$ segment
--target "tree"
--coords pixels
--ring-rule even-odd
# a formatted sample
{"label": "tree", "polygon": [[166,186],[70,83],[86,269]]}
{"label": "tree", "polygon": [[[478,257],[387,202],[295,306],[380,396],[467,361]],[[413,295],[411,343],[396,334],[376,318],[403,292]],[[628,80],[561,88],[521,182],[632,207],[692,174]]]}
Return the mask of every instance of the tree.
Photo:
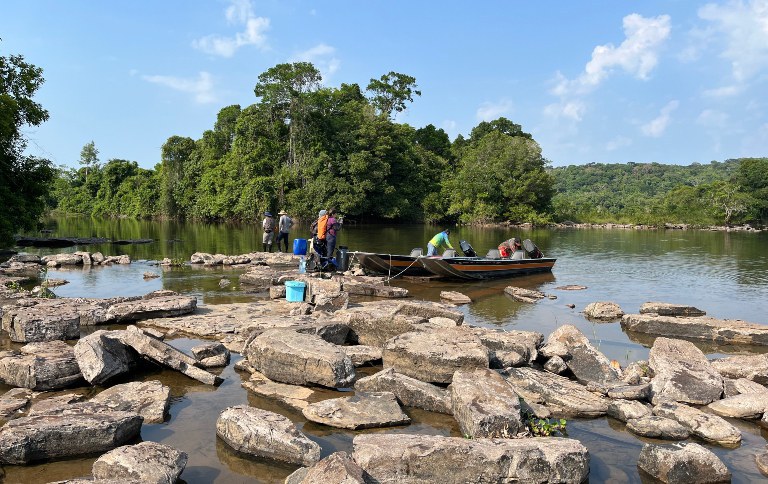
{"label": "tree", "polygon": [[87,181],[89,168],[98,166],[98,157],[99,151],[96,149],[94,141],[91,142],[84,145],[81,151],[80,156],[79,164],[85,166],[86,183]]}
{"label": "tree", "polygon": [[41,105],[33,101],[33,96],[44,81],[42,69],[24,61],[24,56],[13,55],[9,57],[0,56],[0,208],[0,245],[11,244],[15,231],[34,228],[45,207],[45,197],[55,172],[49,160],[22,155],[27,143],[20,131],[24,125],[38,126],[48,119],[49,114]]}
{"label": "tree", "polygon": [[406,101],[413,102],[413,95],[421,96],[421,91],[417,90],[416,79],[411,76],[392,71],[387,74],[381,76],[378,80],[372,78],[366,89],[372,93],[372,97],[371,101],[381,114],[388,116],[392,115],[393,111],[400,112],[406,109]]}

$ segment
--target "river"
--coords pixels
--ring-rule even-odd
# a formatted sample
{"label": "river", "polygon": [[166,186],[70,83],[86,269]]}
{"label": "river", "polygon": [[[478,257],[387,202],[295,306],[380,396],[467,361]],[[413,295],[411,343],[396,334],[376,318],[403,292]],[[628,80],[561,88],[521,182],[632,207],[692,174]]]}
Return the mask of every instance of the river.
{"label": "river", "polygon": [[[636,313],[645,301],[661,301],[695,306],[715,317],[766,323],[765,309],[768,298],[768,233],[611,229],[520,229],[460,227],[453,229],[449,238],[455,247],[461,239],[469,241],[480,255],[512,236],[532,239],[547,256],[558,258],[552,273],[511,279],[465,283],[447,282],[413,283],[395,279],[392,284],[407,288],[415,298],[438,301],[440,290],[457,290],[471,297],[474,302],[463,307],[466,323],[499,328],[540,331],[545,336],[562,324],[574,324],[608,357],[623,364],[647,358],[652,339],[635,340],[624,333],[618,323],[592,323],[580,313],[589,302],[614,301],[628,313]],[[162,268],[149,262],[167,257],[188,260],[193,252],[238,254],[261,250],[261,234],[257,224],[245,225],[109,220],[73,217],[49,219],[45,222],[53,237],[104,237],[108,239],[154,239],[153,243],[124,245],[105,244],[64,249],[23,249],[27,252],[45,254],[78,250],[100,251],[106,255],[129,254],[134,261],[131,265],[48,271],[48,278],[66,279],[70,283],[53,289],[60,297],[107,297],[140,295],[163,288],[197,296],[200,305],[251,301],[265,296],[244,292],[236,282],[243,269]],[[174,446],[189,453],[189,462],[182,476],[185,482],[280,482],[295,468],[240,456],[215,438],[215,420],[225,407],[246,402],[285,414],[323,447],[323,457],[337,450],[350,450],[355,433],[308,423],[301,414],[248,394],[240,385],[243,377],[232,368],[237,356],[223,372],[224,382],[219,388],[210,388],[173,372],[163,371],[137,376],[142,380],[159,379],[172,388],[170,418],[163,424],[144,424],[141,438]],[[568,435],[587,445],[591,454],[590,482],[641,482],[635,463],[643,443],[654,441],[629,434],[622,423],[609,418],[568,420]],[[426,241],[442,228],[422,225],[359,225],[346,221],[337,242],[354,250],[390,253],[409,253],[413,247],[426,247]],[[742,446],[731,450],[707,444],[726,464],[734,475],[733,482],[749,482],[762,478],[754,462],[754,454],[764,449],[768,435],[755,424],[731,419],[744,433]],[[45,482],[88,475],[94,457],[26,466],[6,466],[6,482]],[[460,435],[453,418],[407,408],[413,424],[385,431]],[[532,304],[517,303],[502,292],[507,285],[516,285],[558,296]],[[200,341],[177,337],[170,343],[186,351]],[[699,345],[711,357],[722,356],[726,350]],[[556,288],[567,285],[588,286],[584,291],[565,291]],[[305,237],[309,228],[298,225],[291,237]],[[222,277],[229,277],[233,283],[223,288],[218,285]],[[142,278],[147,271],[162,275],[154,280]]]}

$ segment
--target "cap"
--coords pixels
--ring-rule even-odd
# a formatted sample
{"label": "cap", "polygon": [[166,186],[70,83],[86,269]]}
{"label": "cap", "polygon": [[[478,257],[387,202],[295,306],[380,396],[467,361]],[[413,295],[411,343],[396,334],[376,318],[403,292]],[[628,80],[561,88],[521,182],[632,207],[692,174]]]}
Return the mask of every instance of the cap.
{"label": "cap", "polygon": [[283,211],[285,210],[280,210],[278,213],[278,215],[287,215],[287,212]]}
{"label": "cap", "polygon": [[325,209],[319,211],[318,217],[321,217],[327,214],[327,210],[323,210]]}
{"label": "cap", "polygon": [[267,211],[263,213],[265,214],[264,215],[268,217],[272,217],[272,216],[271,212]]}

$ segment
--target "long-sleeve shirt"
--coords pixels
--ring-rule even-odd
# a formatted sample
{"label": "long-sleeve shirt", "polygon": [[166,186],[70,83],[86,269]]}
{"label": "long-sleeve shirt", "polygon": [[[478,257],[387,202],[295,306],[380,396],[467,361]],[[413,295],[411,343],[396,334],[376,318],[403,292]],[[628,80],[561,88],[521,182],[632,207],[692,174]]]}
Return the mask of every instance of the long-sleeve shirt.
{"label": "long-sleeve shirt", "polygon": [[448,235],[444,231],[435,235],[429,242],[431,244],[438,249],[454,249],[450,243],[448,239]]}
{"label": "long-sleeve shirt", "polygon": [[279,220],[279,231],[285,233],[289,233],[290,229],[293,224],[293,222],[291,218],[287,215],[282,215]]}

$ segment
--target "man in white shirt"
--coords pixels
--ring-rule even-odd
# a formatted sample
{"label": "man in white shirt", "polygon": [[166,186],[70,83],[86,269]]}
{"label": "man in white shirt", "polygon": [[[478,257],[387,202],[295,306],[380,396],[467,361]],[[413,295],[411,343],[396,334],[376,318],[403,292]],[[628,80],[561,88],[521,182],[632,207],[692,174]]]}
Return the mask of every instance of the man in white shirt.
{"label": "man in white shirt", "polygon": [[284,210],[282,210],[277,214],[280,215],[278,226],[279,226],[279,231],[277,237],[277,248],[280,252],[280,247],[281,241],[284,241],[284,252],[288,253],[288,245],[289,231],[293,224],[292,220]]}

